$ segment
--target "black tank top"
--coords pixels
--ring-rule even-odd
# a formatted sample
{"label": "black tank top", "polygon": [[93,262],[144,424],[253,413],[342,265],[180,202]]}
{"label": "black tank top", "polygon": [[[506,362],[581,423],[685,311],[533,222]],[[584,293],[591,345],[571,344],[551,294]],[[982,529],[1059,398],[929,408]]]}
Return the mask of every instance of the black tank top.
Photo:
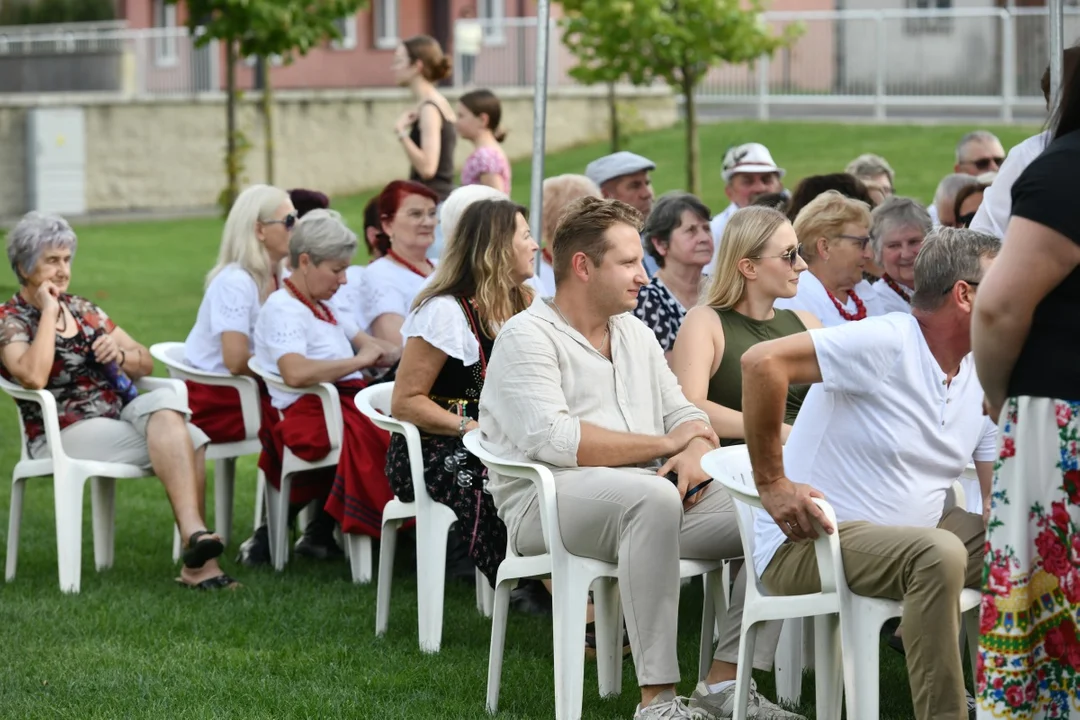
{"label": "black tank top", "polygon": [[[436,173],[431,179],[424,180],[415,168],[411,168],[409,179],[423,184],[438,195],[440,203],[444,201],[454,188],[453,178],[454,168],[454,154],[457,137],[454,125],[448,121],[437,104],[429,100],[421,104],[420,109],[425,105],[433,105],[439,113],[441,120],[440,136],[441,140],[440,153]],[[413,124],[409,137],[417,146],[422,148],[420,122],[418,118]]]}

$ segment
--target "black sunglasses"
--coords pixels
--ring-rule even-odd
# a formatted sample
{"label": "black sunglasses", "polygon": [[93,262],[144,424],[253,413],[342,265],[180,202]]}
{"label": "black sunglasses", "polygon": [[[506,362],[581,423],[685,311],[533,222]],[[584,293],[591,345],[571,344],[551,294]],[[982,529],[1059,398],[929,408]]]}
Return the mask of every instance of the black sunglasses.
{"label": "black sunglasses", "polygon": [[957,219],[957,223],[958,227],[965,228],[969,228],[976,215],[976,211],[959,216]]}
{"label": "black sunglasses", "polygon": [[996,166],[1000,168],[1006,158],[1003,157],[986,157],[971,161],[968,162],[981,172],[989,170],[993,162]]}
{"label": "black sunglasses", "polygon": [[291,231],[295,226],[297,222],[297,215],[295,212],[291,212],[282,219],[280,220],[274,220],[262,221],[264,225],[278,224],[282,224],[287,231]]}

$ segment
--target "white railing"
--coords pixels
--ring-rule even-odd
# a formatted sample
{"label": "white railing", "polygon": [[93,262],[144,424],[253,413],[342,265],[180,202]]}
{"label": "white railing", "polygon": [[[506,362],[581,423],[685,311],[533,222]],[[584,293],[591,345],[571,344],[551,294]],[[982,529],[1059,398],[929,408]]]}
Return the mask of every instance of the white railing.
{"label": "white railing", "polygon": [[0,93],[102,92],[134,97],[175,96],[220,90],[220,61],[216,41],[197,49],[194,38],[186,28],[163,28],[131,29],[106,24],[91,28],[84,25],[0,27]]}

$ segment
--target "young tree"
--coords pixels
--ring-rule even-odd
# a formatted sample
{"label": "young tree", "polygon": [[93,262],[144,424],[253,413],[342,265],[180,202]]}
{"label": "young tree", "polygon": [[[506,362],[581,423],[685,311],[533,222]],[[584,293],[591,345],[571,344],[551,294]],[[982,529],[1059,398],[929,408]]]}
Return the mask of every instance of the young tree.
{"label": "young tree", "polygon": [[564,10],[564,42],[580,62],[570,74],[584,83],[611,83],[624,78],[636,85],[650,85],[660,78],[683,97],[686,120],[687,185],[691,192],[699,193],[699,155],[695,90],[710,68],[720,63],[740,63],[754,60],[790,42],[800,29],[789,25],[781,35],[773,34],[761,19],[761,0],[560,0]]}
{"label": "young tree", "polygon": [[195,40],[197,46],[203,46],[216,39],[225,45],[226,62],[227,128],[226,169],[227,183],[220,202],[227,212],[239,191],[239,155],[244,141],[236,125],[236,103],[237,97],[235,67],[238,58],[257,57],[263,64],[263,112],[265,124],[268,180],[273,182],[272,100],[268,57],[279,56],[286,63],[327,41],[341,38],[338,22],[364,5],[367,0],[165,0],[174,4],[182,2],[188,7],[188,25],[192,32],[200,26],[204,30]]}

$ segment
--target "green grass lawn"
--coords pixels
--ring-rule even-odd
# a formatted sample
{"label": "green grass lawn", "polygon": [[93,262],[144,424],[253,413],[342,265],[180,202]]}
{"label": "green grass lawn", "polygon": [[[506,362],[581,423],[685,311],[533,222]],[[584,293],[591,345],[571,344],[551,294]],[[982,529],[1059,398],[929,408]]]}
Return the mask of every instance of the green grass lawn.
{"label": "green grass lawn", "polygon": [[[476,718],[483,717],[489,626],[475,611],[471,585],[448,587],[442,652],[436,656],[421,655],[416,643],[415,587],[409,558],[401,557],[387,637],[374,637],[375,588],[352,586],[345,563],[322,565],[294,558],[284,573],[237,570],[244,590],[207,596],[173,586],[176,569],[170,562],[172,522],[163,490],[153,479],[118,483],[115,568],[102,573],[94,572],[87,490],[81,595],[64,597],[58,589],[51,487],[40,479],[27,486],[18,579],[0,587],[0,617],[7,649],[0,660],[0,716],[15,718],[216,717],[227,718]],[[201,298],[203,276],[214,262],[221,229],[220,219],[82,226],[72,291],[94,299],[143,344],[185,338]],[[732,143],[755,140],[768,144],[778,163],[788,169],[787,185],[808,174],[841,170],[849,159],[867,150],[882,153],[896,168],[898,192],[926,199],[952,164],[952,147],[964,127],[928,127],[731,123],[702,128],[704,199],[717,211],[724,206],[719,167],[723,151]],[[553,718],[553,666],[549,618],[510,616],[500,714],[502,718]],[[658,192],[683,186],[681,131],[674,129],[635,137],[629,147],[660,163],[654,179]],[[906,674],[901,659],[886,648],[882,657],[882,719],[899,720],[912,717]],[[597,695],[594,665],[587,664],[584,711],[588,718],[629,718],[637,701],[631,661],[626,663],[623,695],[603,701]],[[680,625],[681,692],[692,691],[701,590],[696,584],[683,594]],[[251,532],[255,464],[248,460],[239,467],[233,548]],[[14,405],[0,411],[0,477],[9,477],[19,453]],[[546,174],[582,171],[586,162],[607,150],[593,145],[550,156]],[[333,199],[356,228],[361,226],[364,196]],[[515,198],[528,201],[529,163],[516,163]],[[1034,128],[1000,128],[1006,148],[1033,132]],[[811,718],[812,681],[806,678],[803,710]],[[7,517],[8,492],[0,490],[0,517]],[[759,687],[771,694],[771,675],[759,674]],[[15,290],[11,277],[0,283],[0,293]]]}

